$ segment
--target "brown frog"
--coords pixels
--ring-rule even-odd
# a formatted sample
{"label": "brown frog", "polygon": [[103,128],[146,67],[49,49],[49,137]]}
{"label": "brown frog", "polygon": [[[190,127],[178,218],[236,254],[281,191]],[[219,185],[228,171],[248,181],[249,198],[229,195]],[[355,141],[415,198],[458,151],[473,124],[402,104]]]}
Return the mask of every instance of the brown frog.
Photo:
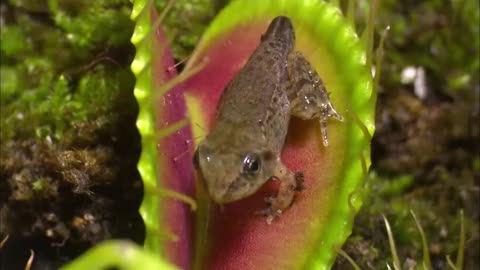
{"label": "brown frog", "polygon": [[303,119],[317,118],[320,122],[323,144],[328,146],[326,120],[331,117],[343,121],[342,116],[335,111],[319,76],[302,54],[294,50],[295,36],[293,25],[288,17],[278,16],[271,22],[266,32],[261,38],[261,42],[243,67],[234,77],[223,92],[218,105],[216,120],[209,134],[199,144],[195,153],[194,162],[197,169],[201,174],[206,184],[209,195],[217,203],[227,203],[244,198],[254,193],[269,179],[277,179],[281,181],[277,195],[266,199],[268,208],[259,212],[266,216],[268,224],[292,204],[296,191],[300,191],[303,183],[302,173],[295,174],[283,164],[280,155],[287,133],[290,118],[294,116]]}

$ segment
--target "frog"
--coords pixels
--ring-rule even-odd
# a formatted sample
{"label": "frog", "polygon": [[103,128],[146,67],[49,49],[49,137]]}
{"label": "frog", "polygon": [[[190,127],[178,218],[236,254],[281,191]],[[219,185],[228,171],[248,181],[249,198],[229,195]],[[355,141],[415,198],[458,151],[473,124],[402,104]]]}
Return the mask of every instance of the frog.
{"label": "frog", "polygon": [[280,181],[276,195],[265,197],[266,208],[255,213],[265,216],[268,224],[278,217],[292,205],[296,194],[303,189],[303,173],[299,171],[295,173],[284,164],[281,158],[281,152],[285,142],[291,117],[307,120],[315,119],[319,121],[323,146],[328,147],[327,121],[330,117],[343,122],[343,116],[336,111],[330,100],[329,95],[319,75],[301,52],[295,49],[295,32],[291,19],[285,16],[278,16],[273,19],[260,39],[260,43],[242,67],[233,77],[224,89],[217,105],[215,118],[209,133],[198,144],[193,157],[195,167],[205,186],[209,197],[216,203],[221,205],[243,199],[255,193],[269,180]]}

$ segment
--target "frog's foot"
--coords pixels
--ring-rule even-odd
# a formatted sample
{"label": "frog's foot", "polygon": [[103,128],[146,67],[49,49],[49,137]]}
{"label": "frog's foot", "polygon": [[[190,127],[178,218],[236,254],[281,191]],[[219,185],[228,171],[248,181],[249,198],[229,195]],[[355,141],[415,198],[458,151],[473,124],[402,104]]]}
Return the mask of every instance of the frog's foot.
{"label": "frog's foot", "polygon": [[[268,205],[266,206],[270,206],[273,202],[275,200],[275,196],[273,195],[269,196],[267,196],[264,198],[264,202]],[[262,212],[263,211],[265,210],[263,210],[259,211],[260,215]]]}
{"label": "frog's foot", "polygon": [[266,222],[269,226],[270,225],[275,217],[279,217],[282,213],[282,210],[278,209],[276,210],[270,206],[265,209],[257,211],[256,214],[259,215],[266,217]]}
{"label": "frog's foot", "polygon": [[282,164],[277,171],[280,181],[280,185],[279,190],[276,196],[270,196],[265,198],[265,202],[267,203],[267,208],[256,212],[256,214],[262,215],[266,217],[267,224],[271,224],[274,218],[279,217],[285,210],[291,206],[294,200],[296,192],[301,191],[304,187],[304,177],[302,172],[298,172],[294,174],[287,168]]}
{"label": "frog's foot", "polygon": [[321,105],[324,107],[319,117],[320,127],[321,127],[322,141],[324,146],[327,147],[328,145],[327,123],[328,118],[334,118],[338,120],[343,122],[343,116],[340,115],[334,108],[327,96],[327,98],[326,103]]}
{"label": "frog's foot", "polygon": [[288,73],[289,77],[286,86],[285,85],[290,104],[291,114],[297,117],[305,120],[317,118],[320,122],[322,137],[323,145],[328,147],[327,124],[328,118],[334,118],[340,121],[343,121],[343,117],[335,110],[329,98],[329,94],[326,90],[321,79],[315,70],[300,52],[296,51],[290,54],[288,58]]}

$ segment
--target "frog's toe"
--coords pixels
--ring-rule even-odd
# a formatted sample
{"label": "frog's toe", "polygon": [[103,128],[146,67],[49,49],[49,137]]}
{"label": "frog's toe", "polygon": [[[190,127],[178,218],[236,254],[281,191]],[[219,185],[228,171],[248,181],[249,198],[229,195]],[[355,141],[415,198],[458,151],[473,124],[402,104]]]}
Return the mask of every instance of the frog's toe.
{"label": "frog's toe", "polygon": [[273,220],[276,216],[277,215],[268,215],[266,219],[266,222],[269,226],[271,224]]}
{"label": "frog's toe", "polygon": [[342,122],[344,121],[344,120],[343,116],[338,113],[334,108],[332,104],[329,101],[328,104],[328,111],[327,116],[330,118],[334,118]]}
{"label": "frog's toe", "polygon": [[264,202],[269,206],[273,203],[276,197],[277,196],[272,195],[271,196],[267,196],[264,198]]}
{"label": "frog's toe", "polygon": [[277,209],[276,211],[273,207],[269,207],[267,208],[262,210],[256,211],[256,214],[259,215],[266,217],[266,221],[269,226],[275,218],[280,216],[282,214],[282,210]]}
{"label": "frog's toe", "polygon": [[328,145],[328,141],[327,124],[326,119],[321,119],[320,122],[321,131],[322,137],[322,141],[324,146],[327,147]]}
{"label": "frog's toe", "polygon": [[343,116],[341,115],[332,108],[332,111],[330,115],[328,116],[336,119],[339,121],[343,122],[344,120]]}

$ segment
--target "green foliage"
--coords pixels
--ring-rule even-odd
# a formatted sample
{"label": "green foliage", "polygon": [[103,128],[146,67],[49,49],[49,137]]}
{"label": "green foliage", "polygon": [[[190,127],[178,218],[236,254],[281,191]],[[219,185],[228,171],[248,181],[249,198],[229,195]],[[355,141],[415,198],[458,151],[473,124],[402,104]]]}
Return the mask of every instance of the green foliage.
{"label": "green foliage", "polygon": [[[221,8],[229,2],[229,0],[199,0],[195,1],[187,0],[175,0],[162,25],[171,46],[172,53],[175,58],[179,60],[183,60],[189,57],[195,47],[198,43],[204,31],[208,25]],[[163,11],[167,6],[168,0],[154,0],[158,11]]]}
{"label": "green foliage", "polygon": [[[48,1],[57,23],[63,30],[46,23],[40,23],[27,13],[18,12],[17,16],[10,18],[0,32],[2,41],[0,70],[2,74],[1,95],[2,128],[2,140],[18,137],[26,138],[34,134],[40,139],[50,137],[58,141],[64,140],[63,136],[69,128],[81,126],[81,123],[100,121],[96,124],[97,128],[105,124],[108,112],[112,110],[113,104],[120,92],[129,91],[133,85],[134,78],[129,71],[98,56],[94,57],[87,50],[102,46],[102,50],[115,46],[127,44],[134,26],[128,16],[130,11],[128,1],[94,1],[89,5],[85,5],[80,1]],[[73,140],[74,133],[69,140]]]}
{"label": "green foliage", "polygon": [[104,46],[118,46],[127,43],[133,30],[133,26],[129,18],[130,10],[130,6],[127,1],[123,0],[90,1],[87,3],[83,1],[57,0],[49,0],[49,5],[53,14],[55,23],[68,33],[66,36],[73,46],[79,49],[90,49],[101,44]]}
{"label": "green foliage", "polygon": [[[454,264],[451,260],[449,255],[446,255],[446,260],[450,268],[454,270],[459,270],[463,269],[463,260],[464,254],[465,240],[464,221],[463,210],[460,210],[460,232],[457,255],[456,263]],[[429,253],[427,239],[425,235],[422,227],[416,216],[412,210],[410,212],[416,224],[419,234],[420,234],[423,252],[423,259],[421,263],[416,269],[432,270],[430,255]],[[383,216],[384,221],[388,237],[391,255],[393,260],[393,269],[398,270],[405,269],[406,267],[401,267],[400,259],[396,249],[397,249],[391,228],[389,223],[385,216]],[[415,261],[406,261],[405,265],[409,269],[411,269],[417,265]],[[359,267],[351,262],[357,269]],[[388,269],[392,269],[391,268],[387,262]]]}
{"label": "green foliage", "polygon": [[388,47],[393,49],[387,56],[388,61],[394,63],[390,68],[410,66],[422,66],[432,73],[437,84],[445,94],[454,95],[460,91],[467,91],[479,81],[480,60],[478,56],[480,52],[480,34],[478,26],[480,22],[479,1],[459,0],[448,2],[437,0],[405,3],[407,2],[389,0],[382,3],[382,9],[379,13],[380,21],[391,26],[391,33]]}
{"label": "green foliage", "polygon": [[[467,217],[463,220],[463,214],[458,218],[458,207],[460,198],[451,191],[446,190],[439,184],[429,187],[412,189],[416,186],[411,176],[383,177],[371,173],[367,183],[368,193],[372,195],[366,198],[365,203],[356,219],[357,226],[353,228],[353,234],[343,248],[362,269],[385,269],[385,265],[392,262],[395,255],[401,259],[400,265],[403,265],[408,258],[420,266],[424,263],[435,265],[445,263],[445,256],[449,254],[458,254],[463,257],[463,244],[462,239],[467,235],[475,235],[478,229],[473,218]],[[382,225],[383,213],[389,221],[389,227],[386,234],[385,229]],[[389,251],[391,247],[389,238],[395,239],[395,247],[397,254]],[[431,196],[435,197],[437,202],[433,200]],[[432,258],[427,259],[428,253]],[[465,183],[466,186],[473,183]],[[426,245],[427,240],[430,245]],[[334,269],[344,269],[340,267]]]}
{"label": "green foliage", "polygon": [[[111,124],[112,110],[119,95],[123,91],[128,91],[133,85],[133,76],[127,70],[110,66],[99,65],[78,80],[78,86],[74,86],[75,82],[68,80],[64,76],[54,77],[48,72],[40,80],[39,85],[35,88],[22,91],[18,89],[21,85],[12,73],[16,72],[11,67],[4,70],[12,74],[5,78],[6,83],[2,85],[2,101],[5,93],[5,101],[11,100],[2,107],[2,126],[9,127],[2,129],[2,139],[17,137],[29,137],[33,133],[40,140],[50,138],[67,144],[79,138],[76,129],[84,127],[96,130],[103,128],[107,128],[106,124]],[[85,136],[87,131],[83,130]]]}
{"label": "green foliage", "polygon": [[12,26],[8,27],[1,31],[2,37],[1,35],[2,44],[1,49],[3,54],[10,55],[14,55],[22,52],[28,50],[30,44],[28,43],[24,33],[19,26]]}
{"label": "green foliage", "polygon": [[48,12],[48,0],[9,0],[10,3],[15,6],[28,11],[33,12]]}

